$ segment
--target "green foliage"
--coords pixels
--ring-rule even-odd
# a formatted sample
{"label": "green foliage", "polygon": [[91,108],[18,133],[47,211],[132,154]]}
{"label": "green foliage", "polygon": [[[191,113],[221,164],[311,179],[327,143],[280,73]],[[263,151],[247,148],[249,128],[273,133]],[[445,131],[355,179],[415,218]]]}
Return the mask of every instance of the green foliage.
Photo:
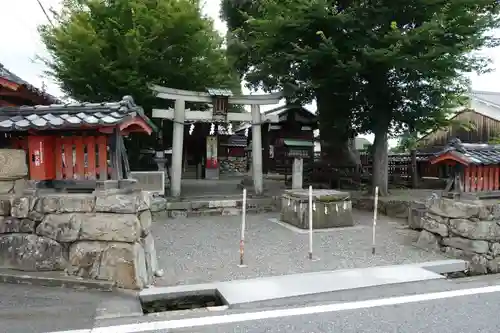
{"label": "green foliage", "polygon": [[240,91],[240,82],[228,64],[222,44],[223,40],[213,28],[213,22],[202,16],[198,1],[192,0],[64,0],[61,12],[55,13],[55,26],[43,25],[39,29],[43,41],[51,57],[45,61],[50,69],[50,73],[60,84],[63,91],[77,100],[98,102],[121,99],[125,95],[130,95],[148,111],[151,106],[159,102],[148,89],[148,84],[157,84],[180,89],[203,90],[207,87],[224,87]]}
{"label": "green foliage", "polygon": [[257,1],[225,0],[223,13],[233,34],[233,57],[243,59],[238,68],[245,71],[247,80],[255,87],[262,87],[268,90],[283,88],[291,97],[304,102],[316,98],[319,113],[321,137],[333,142],[345,139],[357,133],[371,132],[375,134],[373,176],[386,174],[374,182],[387,181],[387,136],[407,130],[418,133],[445,123],[450,110],[463,104],[468,85],[465,73],[473,71],[482,72],[487,70],[488,60],[474,52],[482,48],[498,45],[498,40],[487,33],[499,25],[499,3],[495,0],[381,0],[374,1],[322,0],[265,0]]}
{"label": "green foliage", "polygon": [[496,134],[498,135],[495,135],[490,139],[488,143],[491,144],[495,145],[499,145],[500,143],[500,134]]}
{"label": "green foliage", "polygon": [[461,104],[468,84],[462,73],[473,71],[485,71],[487,60],[471,52],[498,43],[487,32],[498,25],[498,3],[492,0],[381,0],[377,1],[277,0],[256,1],[224,0],[223,13],[233,34],[230,50],[240,61],[238,68],[246,73],[246,79],[254,86],[269,90],[281,88],[303,101],[319,98],[334,102],[329,113],[339,123],[339,109],[350,110],[342,113],[361,132],[393,129],[399,132],[403,126],[429,128],[446,119],[446,111]]}

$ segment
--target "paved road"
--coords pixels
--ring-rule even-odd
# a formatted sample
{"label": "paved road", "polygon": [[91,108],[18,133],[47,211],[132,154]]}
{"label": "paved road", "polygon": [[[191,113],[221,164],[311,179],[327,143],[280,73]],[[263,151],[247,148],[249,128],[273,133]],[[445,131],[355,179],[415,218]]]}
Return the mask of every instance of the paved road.
{"label": "paved road", "polygon": [[96,316],[106,315],[106,311],[120,311],[119,307],[125,308],[130,304],[131,296],[108,292],[88,291],[81,291],[59,288],[43,287],[27,285],[0,284],[0,333],[38,333],[74,329],[81,329],[93,327]]}
{"label": "paved road", "polygon": [[373,333],[390,333],[394,332],[415,333],[457,333],[486,332],[491,333],[500,331],[500,319],[498,315],[500,310],[499,293],[497,293],[460,297],[450,299],[427,301],[416,303],[375,307],[367,309],[332,312],[273,319],[259,320],[233,324],[206,326],[202,328],[190,328],[175,330],[168,332],[193,332],[206,333],[239,332],[284,332],[289,333],[322,332],[329,333],[333,332],[354,333],[366,332]]}
{"label": "paved road", "polygon": [[76,331],[73,333],[133,333],[137,332],[176,333],[196,332],[203,333],[221,333],[302,332],[345,332],[390,333],[394,332],[411,333],[441,333],[500,332],[500,282],[499,275],[469,279],[448,281],[430,281],[347,291],[265,302],[220,312],[198,312],[179,314],[169,314],[153,317],[129,318],[99,320],[94,323],[93,330]]}

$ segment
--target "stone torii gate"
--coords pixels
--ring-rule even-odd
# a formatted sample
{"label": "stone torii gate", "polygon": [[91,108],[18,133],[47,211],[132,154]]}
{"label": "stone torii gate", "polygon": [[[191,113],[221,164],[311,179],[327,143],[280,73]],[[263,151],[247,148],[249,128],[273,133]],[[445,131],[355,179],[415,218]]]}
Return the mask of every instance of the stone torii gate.
{"label": "stone torii gate", "polygon": [[[175,101],[175,109],[153,109],[152,117],[173,120],[173,135],[171,177],[171,196],[179,197],[181,193],[182,159],[183,151],[184,127],[186,121],[223,123],[232,122],[252,122],[252,171],[253,183],[256,194],[262,194],[263,188],[262,153],[261,124],[267,122],[276,123],[280,120],[275,116],[260,115],[260,105],[278,104],[283,96],[282,92],[264,95],[247,95],[233,96],[230,90],[222,89],[207,89],[208,92],[199,92],[175,89],[154,85],[150,87],[156,97]],[[185,102],[212,103],[212,109],[205,111],[193,111],[185,109]],[[245,105],[251,105],[251,113],[231,113],[227,111],[230,104]]]}

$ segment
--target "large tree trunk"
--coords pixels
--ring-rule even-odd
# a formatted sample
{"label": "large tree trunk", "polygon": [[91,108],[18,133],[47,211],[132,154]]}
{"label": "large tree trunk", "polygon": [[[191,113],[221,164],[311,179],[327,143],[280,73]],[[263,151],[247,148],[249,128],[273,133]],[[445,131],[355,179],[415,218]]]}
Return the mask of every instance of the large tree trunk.
{"label": "large tree trunk", "polygon": [[327,161],[336,167],[360,167],[361,162],[358,154],[352,148],[351,139],[353,139],[353,134],[352,127],[348,118],[350,110],[346,110],[336,109],[332,97],[317,94],[317,107],[319,118],[319,125],[322,155],[326,157]]}
{"label": "large tree trunk", "polygon": [[373,155],[372,181],[372,185],[374,189],[378,187],[380,196],[388,196],[388,127],[381,127],[375,132],[375,138],[373,148],[374,148]]}
{"label": "large tree trunk", "polygon": [[418,173],[417,164],[417,152],[415,148],[413,148],[410,153],[411,157],[411,175],[412,187],[413,189],[417,189],[419,185],[419,181],[418,177],[419,177]]}

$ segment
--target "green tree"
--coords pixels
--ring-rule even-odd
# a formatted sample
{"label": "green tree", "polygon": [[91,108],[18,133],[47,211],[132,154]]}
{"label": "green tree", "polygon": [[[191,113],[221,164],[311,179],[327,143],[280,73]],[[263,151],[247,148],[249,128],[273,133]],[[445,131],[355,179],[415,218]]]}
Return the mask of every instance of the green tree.
{"label": "green tree", "polygon": [[[280,89],[285,91],[287,98],[293,102],[307,103],[315,99],[317,103],[323,153],[337,157],[333,160],[341,166],[351,166],[359,163],[359,158],[349,143],[356,135],[355,123],[351,119],[354,115],[353,110],[359,105],[356,101],[358,81],[356,74],[358,65],[353,61],[349,37],[342,34],[341,30],[348,25],[354,26],[349,13],[335,13],[335,9],[325,1],[297,0],[270,0],[266,1],[222,0],[222,16],[227,21],[231,36],[228,40],[228,50],[237,68],[253,88],[262,88],[267,91]],[[326,37],[324,33],[332,33],[334,36]]]}
{"label": "green tree", "polygon": [[152,105],[159,102],[148,89],[148,84],[157,84],[180,89],[203,90],[208,87],[224,87],[240,91],[240,84],[228,64],[223,46],[223,40],[213,28],[213,22],[201,14],[199,0],[64,0],[61,12],[53,12],[55,19],[55,25],[42,25],[39,29],[43,41],[50,55],[45,61],[50,70],[49,74],[59,83],[63,91],[77,100],[97,102],[120,99],[125,95],[129,94],[149,112]]}
{"label": "green tree", "polygon": [[378,186],[382,195],[388,194],[388,170],[387,166],[388,138],[406,128],[416,132],[421,124],[438,122],[448,110],[459,105],[467,86],[463,73],[484,70],[487,61],[472,52],[481,48],[496,45],[497,41],[486,33],[498,25],[498,2],[491,0],[380,0],[376,1],[278,0],[266,0],[251,6],[245,20],[240,19],[234,27],[228,18],[245,17],[245,8],[241,8],[247,2],[226,0],[240,5],[240,11],[235,11],[236,5],[223,7],[229,12],[223,12],[237,41],[231,50],[245,54],[243,67],[249,82],[269,89],[284,88],[303,100],[317,98],[321,136],[335,146],[357,133],[371,132],[375,134],[374,148],[373,185]]}

